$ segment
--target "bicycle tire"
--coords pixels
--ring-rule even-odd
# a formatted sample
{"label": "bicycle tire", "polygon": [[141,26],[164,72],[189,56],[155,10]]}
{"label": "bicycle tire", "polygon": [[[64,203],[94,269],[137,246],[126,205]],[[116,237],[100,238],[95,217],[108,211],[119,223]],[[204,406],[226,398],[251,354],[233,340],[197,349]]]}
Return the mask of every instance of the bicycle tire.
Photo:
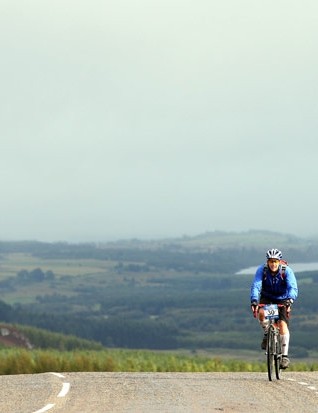
{"label": "bicycle tire", "polygon": [[275,345],[276,349],[275,353],[275,372],[277,380],[279,380],[281,376],[281,369],[280,364],[281,366],[282,352],[282,346],[280,332],[278,328],[275,333],[276,335],[276,341]]}
{"label": "bicycle tire", "polygon": [[272,326],[270,326],[268,330],[267,349],[267,365],[268,377],[269,381],[272,381],[274,366],[274,349],[275,351],[274,344],[274,334]]}

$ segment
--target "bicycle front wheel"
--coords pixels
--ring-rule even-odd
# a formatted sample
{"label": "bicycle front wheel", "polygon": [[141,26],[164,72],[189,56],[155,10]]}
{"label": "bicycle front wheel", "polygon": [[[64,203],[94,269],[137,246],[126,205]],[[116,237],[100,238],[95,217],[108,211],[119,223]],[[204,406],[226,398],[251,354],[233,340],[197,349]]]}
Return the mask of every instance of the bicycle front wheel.
{"label": "bicycle front wheel", "polygon": [[268,331],[267,350],[267,363],[268,377],[269,381],[272,381],[273,374],[274,368],[274,363],[275,361],[274,356],[275,350],[274,335],[272,327],[271,329],[270,327]]}
{"label": "bicycle front wheel", "polygon": [[275,360],[275,369],[276,377],[279,381],[281,374],[281,367],[280,367],[282,356],[282,347],[280,334],[279,329],[276,333],[276,337],[275,344],[276,349],[275,353],[276,353],[274,358]]}

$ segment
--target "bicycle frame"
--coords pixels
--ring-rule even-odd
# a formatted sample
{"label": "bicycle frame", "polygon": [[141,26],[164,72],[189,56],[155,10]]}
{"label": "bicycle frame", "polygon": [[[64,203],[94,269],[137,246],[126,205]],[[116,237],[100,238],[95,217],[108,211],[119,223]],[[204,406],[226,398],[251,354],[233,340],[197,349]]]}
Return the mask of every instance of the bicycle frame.
{"label": "bicycle frame", "polygon": [[272,381],[274,366],[275,370],[276,379],[280,380],[281,370],[280,366],[282,357],[282,346],[280,333],[280,329],[278,321],[279,317],[279,307],[285,307],[281,304],[261,304],[258,306],[263,308],[265,317],[269,322],[267,337],[267,346],[266,350],[267,360],[267,365],[268,377],[269,381]]}

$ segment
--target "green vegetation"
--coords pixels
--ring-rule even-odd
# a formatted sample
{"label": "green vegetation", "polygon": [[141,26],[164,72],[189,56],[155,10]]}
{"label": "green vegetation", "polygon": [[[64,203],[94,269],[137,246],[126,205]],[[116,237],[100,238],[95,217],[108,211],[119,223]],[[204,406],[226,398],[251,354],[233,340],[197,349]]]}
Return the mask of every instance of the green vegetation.
{"label": "green vegetation", "polygon": [[[289,262],[304,262],[317,261],[317,241],[299,239],[293,236],[266,232],[252,231],[244,234],[218,233],[209,233],[196,237],[184,237],[180,240],[144,241],[133,240],[104,244],[86,244],[72,245],[64,243],[53,244],[33,242],[0,242],[0,321],[31,329],[26,334],[38,349],[57,348],[61,351],[79,349],[95,350],[110,348],[157,350],[175,350],[184,349],[195,352],[214,349],[221,353],[223,349],[239,352],[260,349],[261,331],[257,321],[252,318],[249,305],[249,290],[253,275],[236,275],[241,269],[259,264],[264,261],[264,252],[268,247],[277,246],[281,248]],[[317,298],[318,288],[318,271],[297,274],[301,294],[294,306],[292,321],[291,357],[307,360],[317,351],[318,333]],[[67,341],[52,334],[68,335]],[[75,344],[76,338],[83,340],[80,344]],[[39,333],[40,329],[45,329],[47,333]]]}
{"label": "green vegetation", "polygon": [[61,351],[96,350],[101,350],[105,348],[99,343],[89,340],[82,339],[75,336],[61,334],[59,333],[55,333],[45,330],[33,327],[28,326],[16,325],[17,330],[27,337],[34,348],[39,349],[53,349]]}
{"label": "green vegetation", "polygon": [[[266,366],[265,362],[251,362],[239,360],[223,360],[219,358],[187,357],[188,356],[143,351],[123,350],[62,352],[50,350],[40,350],[36,351],[18,350],[6,349],[8,350],[0,350],[0,374],[4,375],[13,374],[29,374],[49,372],[79,372],[83,371],[88,372],[266,372]],[[307,364],[303,363],[291,364],[290,371],[318,371],[318,363]]]}

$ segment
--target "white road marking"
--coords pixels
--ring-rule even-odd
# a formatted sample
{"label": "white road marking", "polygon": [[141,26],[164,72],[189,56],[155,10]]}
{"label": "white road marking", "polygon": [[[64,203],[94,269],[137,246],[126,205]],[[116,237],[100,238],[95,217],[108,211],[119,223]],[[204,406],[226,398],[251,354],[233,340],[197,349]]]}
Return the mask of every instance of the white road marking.
{"label": "white road marking", "polygon": [[68,392],[70,388],[70,383],[64,382],[63,385],[62,389],[58,395],[57,397],[65,397],[65,396]]}
{"label": "white road marking", "polygon": [[55,404],[49,404],[47,405],[41,409],[34,412],[32,413],[43,413],[49,410],[55,406]]}
{"label": "white road marking", "polygon": [[[307,386],[308,389],[311,390],[315,391],[315,394],[318,395],[317,387],[307,384],[309,383],[303,382],[297,382],[298,384],[303,386]],[[296,382],[296,380],[291,378],[287,378],[288,381]]]}
{"label": "white road marking", "polygon": [[[60,392],[57,396],[58,397],[65,397],[66,395],[69,391],[70,387],[70,383],[64,382],[62,386],[62,388]],[[54,404],[47,404],[46,406],[32,413],[44,413],[51,409],[56,405]],[[59,373],[57,373],[51,372],[50,374],[54,375],[60,378],[64,378],[66,377]]]}
{"label": "white road marking", "polygon": [[54,375],[60,378],[65,378],[65,376],[59,373],[51,372],[50,374]]}

